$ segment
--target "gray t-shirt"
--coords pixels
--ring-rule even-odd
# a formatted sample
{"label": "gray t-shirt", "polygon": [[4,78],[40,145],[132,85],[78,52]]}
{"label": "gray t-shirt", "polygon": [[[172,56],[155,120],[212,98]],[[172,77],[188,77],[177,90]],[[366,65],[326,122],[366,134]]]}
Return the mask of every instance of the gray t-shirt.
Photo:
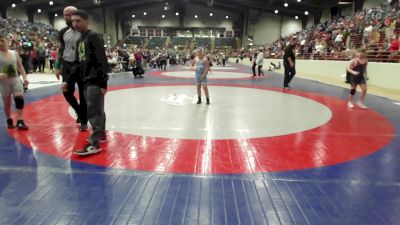
{"label": "gray t-shirt", "polygon": [[80,38],[81,38],[81,34],[77,31],[71,28],[70,28],[64,33],[63,37],[65,45],[65,46],[63,54],[63,59],[68,62],[73,62],[77,60],[76,53],[77,43]]}

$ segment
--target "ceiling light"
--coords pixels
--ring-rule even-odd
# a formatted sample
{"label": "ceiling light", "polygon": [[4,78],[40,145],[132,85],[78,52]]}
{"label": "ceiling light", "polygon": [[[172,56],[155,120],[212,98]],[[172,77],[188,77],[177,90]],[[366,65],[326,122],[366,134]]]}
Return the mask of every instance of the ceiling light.
{"label": "ceiling light", "polygon": [[50,1],[49,4],[50,5],[52,6],[54,4],[53,1]]}
{"label": "ceiling light", "polygon": [[13,7],[11,8],[15,8],[16,6],[17,5],[13,3],[11,6]]}
{"label": "ceiling light", "polygon": [[179,12],[176,12],[175,15],[178,16],[179,16]]}
{"label": "ceiling light", "polygon": [[275,14],[278,14],[280,12],[277,10],[275,10]]}
{"label": "ceiling light", "polygon": [[297,16],[295,16],[296,21],[299,17]]}
{"label": "ceiling light", "polygon": [[162,18],[165,18],[165,15],[162,15]]}
{"label": "ceiling light", "polygon": [[212,17],[213,15],[213,13],[208,14]]}
{"label": "ceiling light", "polygon": [[296,1],[300,3],[301,1],[302,0],[298,0]]}
{"label": "ceiling light", "polygon": [[349,5],[353,4],[352,0],[351,2],[347,1],[339,1],[338,4],[341,5]]}
{"label": "ceiling light", "polygon": [[310,13],[307,11],[305,11],[305,15],[308,15]]}
{"label": "ceiling light", "polygon": [[197,19],[198,17],[198,15],[196,15],[193,17]]}
{"label": "ceiling light", "polygon": [[288,3],[284,3],[284,7],[288,7]]}
{"label": "ceiling light", "polygon": [[57,17],[58,17],[58,14],[56,12],[54,16]]}
{"label": "ceiling light", "polygon": [[137,16],[133,15],[132,14],[132,18],[135,18]]}
{"label": "ceiling light", "polygon": [[229,19],[229,16],[224,17],[227,19]]}
{"label": "ceiling light", "polygon": [[38,9],[37,12],[40,13],[41,13],[41,9]]}
{"label": "ceiling light", "polygon": [[147,14],[147,12],[145,12],[142,14],[146,16]]}

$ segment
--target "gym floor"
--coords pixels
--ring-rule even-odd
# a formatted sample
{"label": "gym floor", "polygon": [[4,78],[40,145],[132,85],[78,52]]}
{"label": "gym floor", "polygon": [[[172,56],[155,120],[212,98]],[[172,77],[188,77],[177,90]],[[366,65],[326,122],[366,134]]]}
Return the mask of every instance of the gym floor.
{"label": "gym floor", "polygon": [[6,129],[4,114],[0,114],[4,125],[0,127],[0,224],[120,224],[201,225],[312,224],[383,225],[400,224],[400,105],[396,101],[372,95],[367,95],[366,104],[370,109],[346,108],[348,89],[294,77],[291,91],[282,90],[283,76],[269,71],[263,79],[251,78],[250,67],[229,64],[226,68],[215,66],[208,79],[212,105],[202,104],[198,106],[193,71],[184,66],[171,68],[167,71],[149,70],[143,79],[134,79],[131,73],[113,74],[110,79],[106,103],[108,141],[101,146],[103,151],[99,154],[87,157],[74,156],[71,152],[82,147],[89,132],[79,132],[73,113],[64,99],[56,82],[53,78],[26,93],[25,120],[31,129],[25,132]]}

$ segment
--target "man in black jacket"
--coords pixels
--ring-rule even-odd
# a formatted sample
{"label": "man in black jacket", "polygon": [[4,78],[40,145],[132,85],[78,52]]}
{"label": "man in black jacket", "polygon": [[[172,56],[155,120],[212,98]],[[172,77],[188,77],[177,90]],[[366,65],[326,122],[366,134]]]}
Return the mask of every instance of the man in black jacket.
{"label": "man in black jacket", "polygon": [[294,49],[297,43],[297,40],[294,36],[290,41],[289,45],[286,47],[285,52],[283,57],[284,73],[284,89],[289,90],[290,90],[290,88],[289,84],[293,78],[296,74],[295,63],[295,56]]}
{"label": "man in black jacket", "polygon": [[73,26],[77,31],[81,33],[81,38],[78,42],[77,47],[77,55],[80,66],[81,75],[86,89],[84,91],[87,103],[87,107],[88,119],[93,129],[93,134],[88,139],[88,144],[81,150],[73,152],[78,155],[88,155],[95,154],[101,151],[100,142],[106,141],[106,135],[105,126],[106,118],[104,108],[104,98],[107,91],[107,86],[109,66],[105,52],[104,43],[99,34],[89,29],[89,15],[80,9],[72,14],[72,18]]}

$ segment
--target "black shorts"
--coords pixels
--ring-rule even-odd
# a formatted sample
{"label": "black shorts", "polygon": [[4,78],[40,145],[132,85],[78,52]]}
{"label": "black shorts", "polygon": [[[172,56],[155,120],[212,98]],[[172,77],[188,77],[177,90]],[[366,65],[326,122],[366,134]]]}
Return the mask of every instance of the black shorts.
{"label": "black shorts", "polygon": [[346,76],[346,82],[351,84],[352,85],[357,85],[366,84],[366,80],[364,76],[362,75],[357,75],[357,76],[350,73],[347,73]]}

